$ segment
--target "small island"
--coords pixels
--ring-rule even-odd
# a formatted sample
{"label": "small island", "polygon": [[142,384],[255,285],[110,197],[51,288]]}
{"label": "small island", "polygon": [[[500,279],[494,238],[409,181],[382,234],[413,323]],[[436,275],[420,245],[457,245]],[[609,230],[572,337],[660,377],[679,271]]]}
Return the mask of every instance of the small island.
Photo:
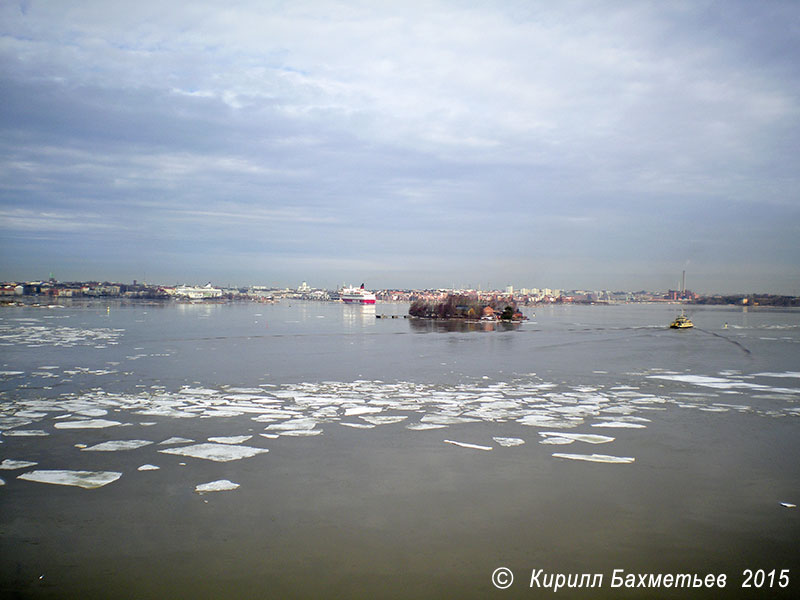
{"label": "small island", "polygon": [[520,322],[526,319],[519,310],[514,302],[507,299],[492,300],[480,299],[476,296],[457,294],[449,294],[445,299],[437,301],[423,300],[416,300],[410,305],[409,312],[410,317],[433,319],[455,319],[469,321],[495,321]]}

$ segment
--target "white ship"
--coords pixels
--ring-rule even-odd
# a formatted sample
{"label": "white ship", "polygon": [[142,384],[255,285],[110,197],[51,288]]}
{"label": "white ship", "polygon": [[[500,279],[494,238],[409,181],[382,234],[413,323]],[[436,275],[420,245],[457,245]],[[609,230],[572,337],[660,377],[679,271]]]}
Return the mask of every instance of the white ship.
{"label": "white ship", "polygon": [[375,294],[364,289],[364,285],[362,282],[360,288],[349,287],[343,288],[340,292],[340,296],[343,303],[353,304],[369,305],[377,303]]}

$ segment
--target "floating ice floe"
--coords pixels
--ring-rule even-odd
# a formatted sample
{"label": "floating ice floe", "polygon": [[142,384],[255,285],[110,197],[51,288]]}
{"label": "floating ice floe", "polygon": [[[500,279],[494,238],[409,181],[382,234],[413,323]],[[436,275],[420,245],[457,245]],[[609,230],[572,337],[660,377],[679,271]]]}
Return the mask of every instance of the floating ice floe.
{"label": "floating ice floe", "polygon": [[452,415],[441,414],[437,414],[426,414],[421,418],[421,422],[442,425],[447,425],[474,422],[479,422],[479,419]]}
{"label": "floating ice floe", "polygon": [[427,430],[439,429],[449,427],[443,424],[425,423],[420,422],[407,425],[406,428],[410,430],[420,431]]}
{"label": "floating ice floe", "polygon": [[81,451],[101,451],[105,452],[118,451],[132,450],[153,444],[153,442],[145,440],[113,440],[100,443],[90,447],[85,448]]}
{"label": "floating ice floe", "polygon": [[12,437],[42,437],[50,435],[43,430],[9,430],[3,432],[3,436]]}
{"label": "floating ice floe", "polygon": [[524,444],[525,440],[519,438],[505,437],[493,437],[493,440],[502,446],[507,447],[512,447]]}
{"label": "floating ice floe", "polygon": [[558,458],[593,462],[610,463],[631,463],[635,461],[635,458],[631,457],[624,457],[596,454],[587,455],[585,454],[575,454],[555,453],[551,456]]}
{"label": "floating ice floe", "polygon": [[[546,438],[550,438],[552,437],[566,439],[573,441],[578,441],[593,444],[609,443],[615,440],[614,437],[592,434],[557,432],[539,432],[540,435]],[[554,443],[543,440],[542,443]],[[565,442],[557,442],[561,444]]]}
{"label": "floating ice floe", "polygon": [[797,506],[796,504],[787,502],[780,502],[780,505],[786,508],[796,508]]}
{"label": "floating ice floe", "polygon": [[234,490],[240,487],[240,484],[234,483],[228,480],[223,479],[197,485],[195,488],[195,492],[202,494],[212,492],[229,491]]}
{"label": "floating ice floe", "polygon": [[346,408],[344,414],[346,416],[356,416],[360,415],[378,413],[382,412],[382,407],[372,406],[358,406],[356,407]]}
{"label": "floating ice floe", "polygon": [[375,424],[361,423],[345,422],[341,422],[338,424],[345,426],[358,429],[370,429],[375,427]]}
{"label": "floating ice floe", "polygon": [[35,470],[21,475],[17,477],[19,479],[36,482],[60,485],[67,485],[81,487],[87,489],[94,489],[104,486],[117,480],[122,476],[122,472],[100,471],[47,470]]}
{"label": "floating ice floe", "polygon": [[26,461],[20,460],[4,459],[0,465],[0,470],[13,470],[25,468],[35,466],[37,462]]}
{"label": "floating ice floe", "polygon": [[209,443],[202,443],[189,446],[159,450],[161,453],[192,457],[215,461],[216,462],[226,462],[255,456],[259,454],[268,452],[268,449],[237,445]]}
{"label": "floating ice floe", "polygon": [[177,437],[171,437],[159,443],[159,445],[166,445],[187,444],[192,443],[195,441],[189,438]]}
{"label": "floating ice floe", "polygon": [[489,446],[485,446],[474,444],[461,442],[450,440],[445,439],[444,442],[450,444],[465,448],[489,451],[493,450],[493,448]]}
{"label": "floating ice floe", "polygon": [[639,423],[632,422],[626,421],[604,421],[606,422],[594,423],[591,425],[592,427],[605,428],[646,428],[646,425]]}
{"label": "floating ice floe", "polygon": [[301,418],[297,419],[292,419],[279,423],[275,423],[268,426],[266,430],[288,430],[311,429],[315,427],[318,421],[316,419],[308,418]]}
{"label": "floating ice floe", "polygon": [[155,465],[149,464],[144,464],[137,468],[138,471],[148,471],[159,470],[160,468],[161,467]]}
{"label": "floating ice floe", "polygon": [[285,436],[296,437],[307,437],[314,436],[322,434],[322,430],[316,429],[302,429],[296,430],[281,431],[280,434],[281,437]]}
{"label": "floating ice floe", "polygon": [[54,427],[58,429],[93,429],[104,428],[121,425],[119,421],[100,419],[93,419],[91,420],[67,421],[62,421],[54,424]]}
{"label": "floating ice floe", "polygon": [[225,444],[232,444],[230,445],[240,444],[247,441],[253,437],[252,435],[243,435],[239,436],[230,436],[210,437],[207,439],[211,442]]}
{"label": "floating ice floe", "polygon": [[1,486],[5,485],[5,481],[1,478],[0,479],[0,486]]}
{"label": "floating ice floe", "polygon": [[363,420],[374,425],[380,425],[397,423],[407,419],[407,414],[402,416],[364,416],[358,417]]}

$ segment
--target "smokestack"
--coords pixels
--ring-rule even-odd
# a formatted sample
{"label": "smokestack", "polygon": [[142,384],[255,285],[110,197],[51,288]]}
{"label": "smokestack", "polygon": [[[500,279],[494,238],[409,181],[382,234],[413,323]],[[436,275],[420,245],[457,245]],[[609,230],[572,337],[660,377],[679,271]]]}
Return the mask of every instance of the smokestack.
{"label": "smokestack", "polygon": [[685,294],[685,270],[683,270],[682,275],[681,292],[681,296],[682,298]]}

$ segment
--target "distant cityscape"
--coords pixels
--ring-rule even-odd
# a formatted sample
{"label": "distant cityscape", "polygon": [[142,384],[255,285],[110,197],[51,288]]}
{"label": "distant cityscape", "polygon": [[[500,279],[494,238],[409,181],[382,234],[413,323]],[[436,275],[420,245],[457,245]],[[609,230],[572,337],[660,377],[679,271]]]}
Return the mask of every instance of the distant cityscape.
{"label": "distant cityscape", "polygon": [[[43,302],[52,303],[63,299],[96,298],[141,299],[187,302],[231,302],[235,301],[276,302],[289,299],[328,302],[340,301],[341,288],[334,290],[311,287],[305,280],[296,288],[262,286],[236,287],[215,286],[211,282],[204,285],[160,285],[134,281],[129,283],[89,281],[83,282],[61,282],[51,278],[46,281],[0,282],[0,304]],[[372,290],[379,302],[413,302],[417,300],[435,301],[443,299],[450,294],[468,295],[483,300],[506,300],[521,306],[548,304],[601,304],[643,302],[677,302],[697,304],[729,304],[749,306],[800,306],[800,297],[765,294],[701,295],[686,289],[655,291],[564,290],[547,288],[516,288],[509,286],[501,290],[454,289],[450,288],[428,289],[390,289]]]}

